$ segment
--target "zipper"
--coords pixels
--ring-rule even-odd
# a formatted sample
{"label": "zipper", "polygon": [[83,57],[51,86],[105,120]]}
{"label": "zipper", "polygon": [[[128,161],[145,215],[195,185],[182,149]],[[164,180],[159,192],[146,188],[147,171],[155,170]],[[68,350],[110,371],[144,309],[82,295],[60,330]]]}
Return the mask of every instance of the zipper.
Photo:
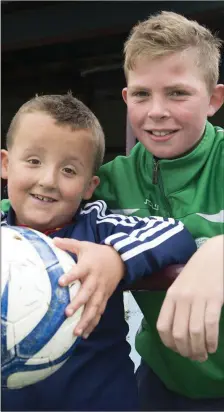
{"label": "zipper", "polygon": [[153,158],[153,174],[152,183],[159,186],[159,189],[164,199],[166,205],[166,209],[168,214],[168,217],[172,217],[172,210],[168,200],[165,194],[162,178],[160,173],[159,175],[159,160]]}
{"label": "zipper", "polygon": [[156,161],[154,157],[153,160],[153,176],[152,183],[156,185],[157,183],[158,185],[158,174],[159,162],[157,159]]}
{"label": "zipper", "polygon": [[161,175],[160,174],[159,183],[159,188],[165,201],[166,207],[168,213],[168,217],[172,217],[172,210],[169,202],[165,194],[163,183]]}

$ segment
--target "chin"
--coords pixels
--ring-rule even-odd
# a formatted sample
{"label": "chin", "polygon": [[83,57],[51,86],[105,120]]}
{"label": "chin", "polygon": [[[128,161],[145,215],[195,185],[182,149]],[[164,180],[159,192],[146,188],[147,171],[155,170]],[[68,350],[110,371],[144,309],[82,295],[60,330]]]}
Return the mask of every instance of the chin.
{"label": "chin", "polygon": [[173,148],[169,147],[159,147],[161,148],[155,147],[146,147],[147,150],[154,156],[160,159],[171,159],[179,157],[181,157],[183,154],[173,150]]}
{"label": "chin", "polygon": [[161,159],[167,159],[169,160],[174,159],[180,156],[182,156],[175,153],[168,153],[170,152],[166,153],[162,152],[163,153],[160,153],[156,155],[155,156]]}
{"label": "chin", "polygon": [[170,153],[170,151],[158,149],[156,150],[155,148],[151,149],[147,148],[148,151],[154,156],[160,159],[172,159],[170,158],[174,157],[173,153]]}
{"label": "chin", "polygon": [[48,222],[44,222],[43,220],[39,221],[41,222],[35,221],[30,220],[29,223],[28,225],[27,223],[27,226],[35,230],[42,232],[48,229],[50,229],[50,223]]}

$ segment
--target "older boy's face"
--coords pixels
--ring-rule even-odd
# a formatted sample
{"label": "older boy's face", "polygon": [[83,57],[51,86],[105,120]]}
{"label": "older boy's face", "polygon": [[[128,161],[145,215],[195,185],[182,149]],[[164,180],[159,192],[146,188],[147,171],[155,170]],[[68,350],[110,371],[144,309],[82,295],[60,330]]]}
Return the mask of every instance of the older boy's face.
{"label": "older boy's face", "polygon": [[2,151],[2,176],[8,179],[8,192],[10,200],[17,217],[17,223],[29,226],[41,231],[58,227],[70,222],[80,204],[81,200],[90,198],[98,182],[98,177],[92,177],[93,159],[93,152],[94,148],[90,132],[85,130],[73,130],[67,126],[57,125],[52,117],[40,112],[36,112],[22,115],[15,133],[13,145],[9,152]]}
{"label": "older boy's face", "polygon": [[202,73],[195,63],[194,52],[191,50],[183,53],[176,53],[151,60],[140,59],[137,63],[135,69],[129,72],[128,77],[128,87],[123,90],[123,97],[127,104],[129,117],[134,133],[138,139],[151,153],[160,158],[170,158],[180,156],[190,150],[199,140],[202,136],[204,131],[207,117],[213,115],[217,109],[213,104],[213,99],[209,95]]}

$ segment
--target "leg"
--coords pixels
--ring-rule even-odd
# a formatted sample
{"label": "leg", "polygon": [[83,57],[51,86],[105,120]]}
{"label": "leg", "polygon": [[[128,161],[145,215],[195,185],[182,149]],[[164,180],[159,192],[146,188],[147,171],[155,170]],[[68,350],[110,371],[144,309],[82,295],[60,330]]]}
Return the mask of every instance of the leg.
{"label": "leg", "polygon": [[183,411],[224,411],[224,398],[210,399],[192,399],[178,394],[167,389],[160,379],[142,359],[140,366],[137,370],[136,375],[138,386],[141,410],[146,411],[174,411],[178,410]]}
{"label": "leg", "polygon": [[136,375],[138,387],[140,404],[141,410],[146,411],[171,411],[175,410],[173,401],[172,392],[168,390],[162,382],[154,373],[148,365],[141,359],[141,363],[136,372]]}
{"label": "leg", "polygon": [[179,396],[177,403],[179,410],[184,411],[224,411],[224,398],[204,399],[193,399],[182,396]]}

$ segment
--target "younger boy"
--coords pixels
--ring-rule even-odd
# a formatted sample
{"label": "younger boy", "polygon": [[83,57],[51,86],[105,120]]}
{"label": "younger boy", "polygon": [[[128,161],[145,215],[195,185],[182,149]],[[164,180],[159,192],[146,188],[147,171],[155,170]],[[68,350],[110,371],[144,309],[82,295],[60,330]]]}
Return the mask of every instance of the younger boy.
{"label": "younger boy", "polygon": [[[89,200],[100,179],[95,174],[103,158],[104,150],[104,135],[98,120],[86,106],[70,95],[62,95],[36,97],[23,105],[12,120],[7,137],[7,150],[1,150],[2,164],[2,177],[8,180],[8,193],[11,206],[3,224],[28,226],[54,237],[70,238],[80,241],[89,241],[88,248],[92,254],[92,260],[81,270],[89,275],[101,266],[101,275],[115,274],[117,288],[109,300],[105,311],[98,326],[87,340],[81,339],[70,359],[55,373],[43,381],[23,389],[2,391],[2,410],[32,411],[61,410],[138,410],[138,399],[137,388],[132,361],[129,357],[129,345],[126,341],[127,325],[124,319],[123,296],[123,288],[138,278],[148,275],[172,263],[185,263],[196,250],[195,242],[183,225],[173,219],[126,217],[109,213],[103,200],[81,206],[82,200]],[[78,258],[77,268],[81,265]]]}

